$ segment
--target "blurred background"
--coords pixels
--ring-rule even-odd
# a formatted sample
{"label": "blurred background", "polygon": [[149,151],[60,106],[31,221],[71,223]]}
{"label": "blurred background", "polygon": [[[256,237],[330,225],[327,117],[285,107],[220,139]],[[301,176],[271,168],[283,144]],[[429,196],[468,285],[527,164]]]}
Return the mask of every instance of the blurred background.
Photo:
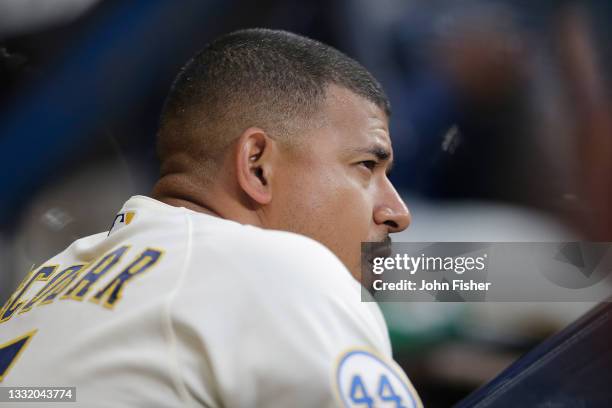
{"label": "blurred background", "polygon": [[[332,0],[235,1],[229,0],[2,0],[0,4],[0,296],[3,302],[26,272],[58,252],[79,237],[107,230],[115,213],[131,194],[148,194],[158,173],[153,141],[163,100],[180,65],[216,35],[244,27],[282,28],[331,44],[361,62],[383,83],[393,106],[391,127],[396,163],[392,179],[413,213],[413,226],[393,239],[397,241],[612,241],[612,119],[610,111],[612,48],[608,46],[612,3],[600,1],[526,0]],[[396,358],[408,373],[427,407],[449,407],[497,374],[525,352],[578,317],[593,305],[582,303],[385,303],[381,305],[389,323]]]}

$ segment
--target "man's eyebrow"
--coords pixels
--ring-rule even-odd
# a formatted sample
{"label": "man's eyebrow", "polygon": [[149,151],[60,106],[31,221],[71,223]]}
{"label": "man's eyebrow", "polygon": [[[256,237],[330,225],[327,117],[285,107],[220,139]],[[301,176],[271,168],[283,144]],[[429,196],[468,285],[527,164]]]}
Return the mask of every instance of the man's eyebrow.
{"label": "man's eyebrow", "polygon": [[354,152],[370,154],[374,155],[379,161],[388,161],[386,172],[387,175],[389,175],[393,166],[393,160],[390,160],[391,156],[391,152],[386,148],[382,146],[378,145],[375,145],[363,148],[359,148],[353,149]]}
{"label": "man's eyebrow", "polygon": [[348,149],[352,152],[357,153],[363,153],[375,155],[378,160],[384,161],[389,159],[391,155],[390,151],[384,147],[379,145],[373,145],[366,147],[359,147]]}

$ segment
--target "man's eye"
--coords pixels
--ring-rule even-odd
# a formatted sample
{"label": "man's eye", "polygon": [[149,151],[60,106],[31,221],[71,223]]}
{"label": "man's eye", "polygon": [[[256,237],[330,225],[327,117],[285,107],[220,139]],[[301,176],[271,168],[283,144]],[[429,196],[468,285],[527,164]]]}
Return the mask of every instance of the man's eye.
{"label": "man's eye", "polygon": [[365,167],[370,170],[374,170],[378,163],[376,161],[372,160],[365,160],[367,161],[363,161],[359,162],[360,165]]}

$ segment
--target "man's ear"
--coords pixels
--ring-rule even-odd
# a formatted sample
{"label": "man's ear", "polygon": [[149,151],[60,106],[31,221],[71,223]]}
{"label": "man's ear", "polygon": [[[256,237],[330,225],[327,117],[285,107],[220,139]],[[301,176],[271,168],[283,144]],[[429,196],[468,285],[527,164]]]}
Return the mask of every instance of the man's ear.
{"label": "man's ear", "polygon": [[277,158],[278,150],[274,141],[262,130],[258,128],[248,128],[237,141],[235,162],[236,168],[237,180],[241,188],[252,200],[261,205],[268,204],[272,198],[272,186],[271,179],[273,175],[274,165]]}

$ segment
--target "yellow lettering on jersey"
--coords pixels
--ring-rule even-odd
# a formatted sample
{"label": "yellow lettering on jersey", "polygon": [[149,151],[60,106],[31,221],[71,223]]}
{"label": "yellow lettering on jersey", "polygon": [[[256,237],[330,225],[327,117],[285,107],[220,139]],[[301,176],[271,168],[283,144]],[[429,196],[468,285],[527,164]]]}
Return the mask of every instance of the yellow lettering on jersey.
{"label": "yellow lettering on jersey", "polygon": [[54,272],[58,265],[51,265],[49,266],[44,266],[37,270],[34,270],[28,274],[4,306],[0,315],[0,323],[7,322],[23,304],[27,303],[27,299],[21,299],[24,295],[33,284],[38,281],[46,281],[50,275]]}
{"label": "yellow lettering on jersey", "polygon": [[13,301],[16,296],[17,296],[18,292],[21,292],[24,287],[31,278],[32,276],[36,271],[37,270],[33,268],[28,272],[23,280],[22,280],[17,288],[14,293],[12,293],[8,300],[0,309],[0,316],[4,315],[5,311]]}
{"label": "yellow lettering on jersey", "polygon": [[60,299],[70,299],[82,301],[91,289],[92,285],[105,274],[111,270],[120,260],[129,247],[130,246],[122,246],[105,255],[104,255],[100,261],[65,293]]}
{"label": "yellow lettering on jersey", "polygon": [[0,355],[4,357],[0,362],[0,383],[1,383],[22,353],[28,345],[32,338],[37,333],[37,329],[35,329],[17,338],[0,345]]}
{"label": "yellow lettering on jersey", "polygon": [[84,264],[83,269],[77,270],[71,270],[67,273],[63,275],[57,283],[52,289],[50,288],[49,292],[45,293],[39,302],[39,306],[46,305],[53,302],[57,296],[65,290],[73,281],[77,279],[80,275],[88,266]]}
{"label": "yellow lettering on jersey", "polygon": [[52,302],[78,275],[85,265],[86,264],[75,264],[55,274],[43,288],[33,297],[30,300],[27,304],[20,309],[19,314],[22,314],[27,312],[37,304],[47,304]]}
{"label": "yellow lettering on jersey", "polygon": [[91,302],[98,303],[104,298],[103,306],[112,309],[122,297],[122,292],[126,283],[135,276],[144,272],[149,269],[158,262],[164,252],[158,249],[148,248],[138,256],[138,257],[103,288],[96,293],[90,300]]}

